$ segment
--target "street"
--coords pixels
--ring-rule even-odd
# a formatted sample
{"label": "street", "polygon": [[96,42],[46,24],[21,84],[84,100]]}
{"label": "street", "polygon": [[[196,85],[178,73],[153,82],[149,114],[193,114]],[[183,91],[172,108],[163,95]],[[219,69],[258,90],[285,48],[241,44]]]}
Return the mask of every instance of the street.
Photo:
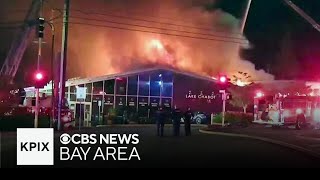
{"label": "street", "polygon": [[[142,161],[105,161],[101,160],[95,161],[81,161],[77,160],[69,161],[58,161],[59,145],[59,134],[56,134],[55,157],[55,167],[145,167],[235,167],[320,167],[320,161],[309,155],[290,149],[260,141],[241,138],[218,136],[203,134],[199,133],[199,127],[192,127],[192,137],[179,136],[181,137],[172,137],[172,127],[166,127],[165,132],[165,137],[159,137],[155,136],[156,131],[154,126],[147,126],[125,127],[118,126],[114,127],[105,127],[82,130],[81,133],[100,133],[104,134],[117,133],[139,133],[140,143],[136,146]],[[16,154],[15,143],[15,134],[2,134],[2,167],[15,167],[16,161],[15,152]],[[183,134],[183,126],[181,129]]]}

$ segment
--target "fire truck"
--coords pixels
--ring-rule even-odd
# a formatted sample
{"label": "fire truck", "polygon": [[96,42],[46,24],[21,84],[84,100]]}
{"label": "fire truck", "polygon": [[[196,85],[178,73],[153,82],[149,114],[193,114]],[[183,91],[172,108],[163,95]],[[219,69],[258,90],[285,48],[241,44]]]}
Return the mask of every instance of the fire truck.
{"label": "fire truck", "polygon": [[[56,127],[57,127],[58,112],[58,108],[55,106],[54,110],[53,107],[53,101],[52,96],[48,96],[47,97],[45,93],[39,93],[43,96],[40,97],[39,108],[39,113],[45,115],[49,117],[53,120],[52,124]],[[61,123],[63,128],[65,129],[69,129],[74,127],[74,115],[72,111],[69,106],[67,99],[65,99],[67,98],[63,99],[63,105],[61,109]],[[25,88],[26,92],[25,101],[24,99],[23,106],[25,107],[29,107],[33,113],[35,110],[35,103],[36,99],[33,94],[34,94],[34,89],[32,88]],[[59,102],[55,102],[56,105]],[[40,90],[40,92],[42,91],[44,90]]]}
{"label": "fire truck", "polygon": [[261,124],[266,124],[278,126],[289,126],[294,125],[296,129],[300,129],[309,125],[312,125],[320,120],[320,101],[319,97],[310,96],[304,95],[285,95],[279,94],[275,95],[267,96],[262,93],[257,93],[254,99],[254,122]]}

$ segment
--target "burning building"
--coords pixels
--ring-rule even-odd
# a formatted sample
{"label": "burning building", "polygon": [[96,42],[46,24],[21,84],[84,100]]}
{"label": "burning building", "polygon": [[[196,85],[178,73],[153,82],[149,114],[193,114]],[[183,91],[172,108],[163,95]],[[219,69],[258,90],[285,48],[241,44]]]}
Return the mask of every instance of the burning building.
{"label": "burning building", "polygon": [[[227,84],[221,84],[216,80],[212,78],[167,68],[150,68],[148,69],[138,70],[124,73],[84,79],[72,79],[67,82],[66,93],[66,98],[68,98],[70,107],[75,113],[76,118],[83,117],[86,125],[95,124],[107,124],[106,119],[113,113],[121,119],[125,116],[129,117],[129,120],[136,121],[151,120],[156,110],[161,106],[167,109],[171,109],[175,106],[185,111],[189,107],[195,112],[202,112],[207,114],[214,113],[218,113],[222,111],[222,99],[219,90],[226,88]],[[84,100],[78,100],[76,92],[78,87],[85,87],[87,92]]]}

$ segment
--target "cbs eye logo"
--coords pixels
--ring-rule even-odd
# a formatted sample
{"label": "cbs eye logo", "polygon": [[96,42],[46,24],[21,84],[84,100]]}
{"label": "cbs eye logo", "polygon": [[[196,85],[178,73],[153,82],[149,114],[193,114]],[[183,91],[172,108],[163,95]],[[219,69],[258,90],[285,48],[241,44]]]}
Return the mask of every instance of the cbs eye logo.
{"label": "cbs eye logo", "polygon": [[62,134],[60,137],[60,140],[61,144],[66,145],[70,143],[71,142],[71,138],[70,135],[66,134]]}

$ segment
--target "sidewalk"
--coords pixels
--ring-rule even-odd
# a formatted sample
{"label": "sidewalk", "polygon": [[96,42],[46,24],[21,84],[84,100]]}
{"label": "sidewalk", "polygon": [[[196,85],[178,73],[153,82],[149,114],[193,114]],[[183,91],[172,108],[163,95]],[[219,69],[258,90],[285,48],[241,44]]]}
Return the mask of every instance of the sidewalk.
{"label": "sidewalk", "polygon": [[257,125],[253,124],[246,128],[209,128],[207,127],[200,130],[203,133],[209,133],[219,135],[235,136],[247,138],[251,138],[265,141],[277,144],[282,145],[295,149],[305,151],[309,151],[313,154],[320,157],[320,130],[308,129],[297,130],[289,128],[275,128],[265,125]]}

